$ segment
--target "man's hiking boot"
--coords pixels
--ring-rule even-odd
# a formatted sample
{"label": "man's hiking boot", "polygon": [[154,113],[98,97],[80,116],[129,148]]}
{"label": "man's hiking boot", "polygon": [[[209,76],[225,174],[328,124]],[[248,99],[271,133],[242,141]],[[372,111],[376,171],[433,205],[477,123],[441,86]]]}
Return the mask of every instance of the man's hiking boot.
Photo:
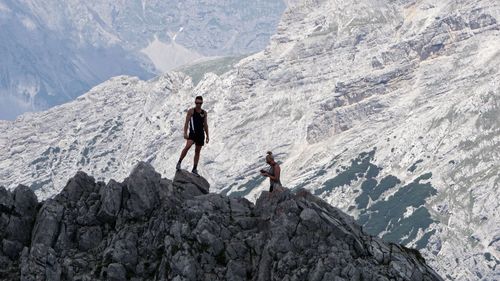
{"label": "man's hiking boot", "polygon": [[176,166],[176,170],[181,170],[181,164],[179,161]]}
{"label": "man's hiking boot", "polygon": [[192,172],[194,174],[198,176],[200,176],[197,169],[193,169]]}

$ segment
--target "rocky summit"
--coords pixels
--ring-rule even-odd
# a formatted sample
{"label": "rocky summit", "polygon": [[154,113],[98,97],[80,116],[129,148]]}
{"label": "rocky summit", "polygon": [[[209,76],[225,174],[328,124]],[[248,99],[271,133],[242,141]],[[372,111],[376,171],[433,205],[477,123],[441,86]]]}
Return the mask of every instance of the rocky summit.
{"label": "rocky summit", "polygon": [[443,280],[425,262],[418,251],[365,234],[352,218],[303,189],[293,192],[285,188],[272,193],[263,192],[255,204],[243,198],[209,193],[209,183],[203,178],[182,170],[177,172],[173,181],[163,178],[148,163],[140,162],[122,183],[111,180],[105,184],[82,172],[78,172],[54,198],[38,203],[33,191],[21,185],[12,192],[0,187],[0,280],[7,280],[258,280]]}

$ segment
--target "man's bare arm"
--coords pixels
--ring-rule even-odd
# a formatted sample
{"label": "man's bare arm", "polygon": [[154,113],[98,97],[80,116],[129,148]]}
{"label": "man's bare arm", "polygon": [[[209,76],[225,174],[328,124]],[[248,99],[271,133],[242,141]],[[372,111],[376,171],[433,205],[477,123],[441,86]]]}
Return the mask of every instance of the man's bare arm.
{"label": "man's bare arm", "polygon": [[280,167],[277,165],[275,165],[274,168],[275,175],[273,180],[276,180],[280,179]]}
{"label": "man's bare arm", "polygon": [[209,135],[208,122],[208,118],[207,120],[208,116],[206,115],[208,115],[206,111],[205,113],[204,124],[204,128],[206,135],[206,143],[210,142],[209,141]]}
{"label": "man's bare arm", "polygon": [[187,139],[188,137],[188,132],[187,134],[188,129],[188,125],[192,114],[191,109],[189,109],[186,115],[186,117],[184,127],[184,138]]}

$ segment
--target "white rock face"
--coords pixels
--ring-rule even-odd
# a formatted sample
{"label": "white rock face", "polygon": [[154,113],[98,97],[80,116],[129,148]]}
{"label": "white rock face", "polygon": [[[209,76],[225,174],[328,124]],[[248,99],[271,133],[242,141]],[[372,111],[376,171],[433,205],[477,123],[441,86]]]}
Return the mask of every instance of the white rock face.
{"label": "white rock face", "polygon": [[[495,0],[469,1],[379,1],[331,1],[294,2],[285,13],[271,42],[265,50],[242,60],[224,75],[207,74],[194,88],[189,77],[180,73],[170,73],[149,81],[126,77],[117,77],[95,88],[75,101],[41,113],[23,115],[15,121],[0,124],[0,165],[0,184],[12,188],[18,183],[33,184],[39,197],[46,198],[60,190],[67,178],[79,169],[106,180],[121,174],[121,181],[138,160],[149,161],[162,174],[171,175],[183,144],[182,129],[185,111],[193,104],[195,95],[204,95],[212,140],[203,150],[199,170],[219,192],[255,198],[269,185],[257,173],[264,165],[264,153],[271,149],[282,164],[282,182],[288,187],[304,186],[356,217],[368,232],[421,249],[426,259],[442,276],[451,280],[499,280],[500,256],[499,176],[500,162],[500,87],[499,82],[500,48],[500,4]],[[191,165],[192,151],[183,164],[186,168]]]}
{"label": "white rock face", "polygon": [[147,47],[141,50],[141,52],[147,55],[149,59],[153,62],[156,68],[163,72],[166,72],[175,68],[188,64],[193,63],[193,61],[199,60],[203,58],[203,56],[194,51],[192,51],[175,42],[174,41],[168,44],[163,43],[156,37]]}
{"label": "white rock face", "polygon": [[181,1],[142,0],[124,1],[53,0],[43,1],[33,0],[23,1],[1,0],[0,5],[0,104],[0,119],[13,119],[23,112],[42,110],[69,101],[86,92],[92,87],[116,75],[129,75],[149,79],[158,74],[204,57],[241,55],[260,51],[267,45],[285,8],[285,2],[272,0],[261,0],[249,2],[244,0],[218,1],[185,0]]}

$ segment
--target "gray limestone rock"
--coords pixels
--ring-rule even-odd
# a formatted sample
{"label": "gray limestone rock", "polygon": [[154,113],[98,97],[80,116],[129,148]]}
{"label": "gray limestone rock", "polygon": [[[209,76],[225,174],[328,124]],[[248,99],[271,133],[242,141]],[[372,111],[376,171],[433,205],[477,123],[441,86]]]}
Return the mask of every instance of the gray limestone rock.
{"label": "gray limestone rock", "polygon": [[[255,205],[245,199],[207,193],[210,186],[205,179],[182,171],[177,172],[173,184],[159,175],[149,164],[140,163],[123,183],[112,181],[106,186],[79,172],[56,197],[43,203],[32,229],[32,237],[28,244],[9,238],[14,233],[9,227],[0,229],[1,243],[0,262],[6,268],[0,271],[0,276],[29,281],[34,280],[282,280],[421,280],[427,281],[442,280],[425,262],[418,251],[382,241],[364,233],[352,218],[303,189],[293,192],[285,188],[262,193]],[[24,217],[34,213],[36,201],[24,187],[12,194],[0,190],[0,202],[11,207],[2,209],[2,216],[19,224],[10,210],[18,210]]]}
{"label": "gray limestone rock", "polygon": [[119,281],[126,280],[126,271],[125,267],[121,264],[117,263],[111,263],[107,268],[106,273],[107,271],[107,280],[112,281]]}
{"label": "gray limestone rock", "polygon": [[109,223],[113,222],[121,209],[122,197],[123,186],[115,181],[111,180],[102,190],[102,194],[101,205],[99,210],[97,216],[101,221]]}
{"label": "gray limestone rock", "polygon": [[188,195],[193,196],[204,194],[208,194],[210,185],[204,178],[191,173],[185,170],[180,170],[176,172],[173,182],[174,187],[178,190]]}

